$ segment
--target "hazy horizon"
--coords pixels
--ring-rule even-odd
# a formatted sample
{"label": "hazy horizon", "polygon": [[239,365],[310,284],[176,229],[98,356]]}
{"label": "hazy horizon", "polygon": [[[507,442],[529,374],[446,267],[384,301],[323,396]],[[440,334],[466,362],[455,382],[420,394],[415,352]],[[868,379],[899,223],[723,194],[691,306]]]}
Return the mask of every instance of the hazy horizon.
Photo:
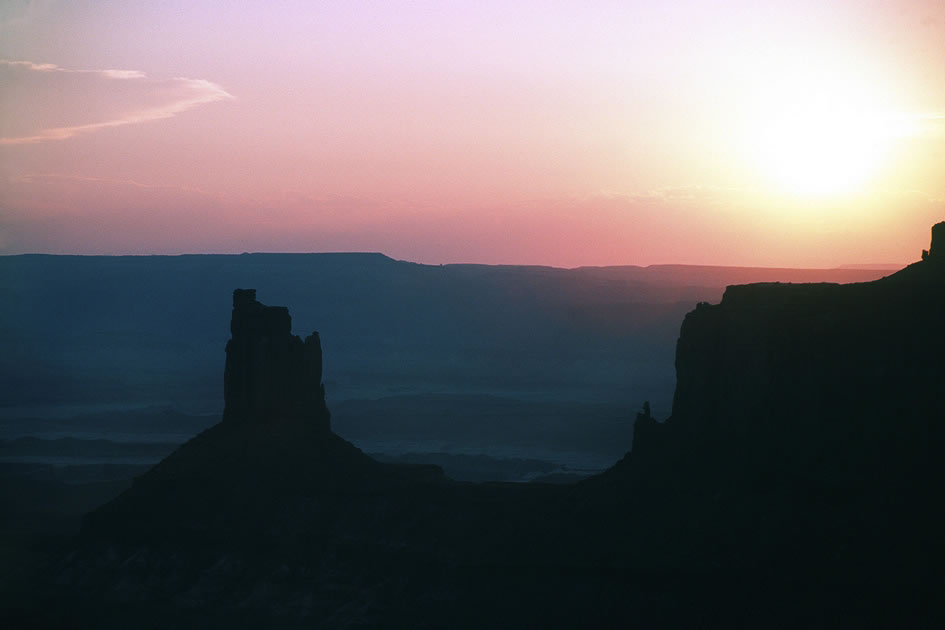
{"label": "hazy horizon", "polygon": [[485,263],[460,260],[435,263],[397,258],[381,251],[278,251],[204,252],[186,251],[171,253],[121,253],[95,254],[64,252],[41,252],[30,251],[12,254],[0,254],[0,257],[13,256],[69,256],[92,257],[165,257],[208,256],[277,255],[295,256],[322,255],[379,256],[395,261],[430,266],[451,266],[522,267],[545,267],[551,269],[572,270],[615,267],[631,267],[645,269],[652,267],[724,267],[738,269],[800,270],[887,270],[894,271],[917,261],[919,257],[915,255],[914,260],[899,262],[876,262],[841,264],[830,267],[786,267],[743,265],[720,265],[693,263],[661,262],[645,262],[633,264],[584,265],[564,266],[549,264],[536,264],[509,262],[493,262]]}

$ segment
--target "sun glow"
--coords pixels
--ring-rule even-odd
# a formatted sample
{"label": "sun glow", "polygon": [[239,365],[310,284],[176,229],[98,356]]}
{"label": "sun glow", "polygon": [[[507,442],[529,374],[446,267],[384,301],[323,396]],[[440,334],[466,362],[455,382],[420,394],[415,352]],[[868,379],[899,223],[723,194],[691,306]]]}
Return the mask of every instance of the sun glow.
{"label": "sun glow", "polygon": [[891,163],[898,141],[916,132],[914,119],[901,113],[903,109],[889,99],[897,90],[883,88],[890,85],[876,77],[857,76],[847,68],[816,71],[815,60],[811,59],[803,67],[782,71],[782,79],[775,87],[763,92],[755,103],[754,119],[748,127],[750,149],[748,155],[754,169],[777,193],[807,197],[832,197],[857,195],[868,191]]}
{"label": "sun glow", "polygon": [[862,191],[891,156],[896,128],[888,116],[869,116],[852,111],[793,108],[773,118],[769,128],[760,133],[758,151],[759,165],[763,168],[767,177],[782,191],[807,196],[844,195]]}

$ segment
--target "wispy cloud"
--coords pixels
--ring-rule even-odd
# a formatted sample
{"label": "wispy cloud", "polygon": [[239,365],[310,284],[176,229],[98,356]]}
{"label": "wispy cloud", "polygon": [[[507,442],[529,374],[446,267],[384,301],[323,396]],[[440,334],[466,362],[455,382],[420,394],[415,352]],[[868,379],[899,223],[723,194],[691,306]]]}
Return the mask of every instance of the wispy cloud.
{"label": "wispy cloud", "polygon": [[212,193],[199,188],[192,187],[145,183],[130,179],[107,178],[55,173],[29,173],[14,177],[9,180],[14,184],[23,183],[30,184],[34,183],[43,184],[62,182],[71,182],[91,184],[100,184],[130,187],[147,190],[165,190],[196,194],[207,196],[219,196],[218,194]]}
{"label": "wispy cloud", "polygon": [[[146,93],[152,93],[148,98],[144,98],[132,107],[125,105],[114,110],[101,112],[103,119],[58,126],[40,126],[25,133],[0,136],[0,145],[22,145],[67,139],[104,129],[170,118],[201,105],[230,99],[234,97],[219,85],[207,80],[182,77],[159,80],[150,78],[142,71],[115,69],[89,70],[65,69],[53,64],[22,61],[0,60],[0,71],[27,73],[60,74],[64,76],[78,77],[84,75],[96,80],[95,87],[101,88],[113,83],[133,83]],[[30,100],[30,94],[17,94],[14,88],[7,96],[8,100],[25,108]]]}
{"label": "wispy cloud", "polygon": [[[59,70],[63,70],[54,64],[39,64],[28,61],[4,60],[0,60],[0,65],[3,65],[11,67],[20,67],[35,71],[50,72]],[[84,72],[82,71],[71,71],[74,72]]]}

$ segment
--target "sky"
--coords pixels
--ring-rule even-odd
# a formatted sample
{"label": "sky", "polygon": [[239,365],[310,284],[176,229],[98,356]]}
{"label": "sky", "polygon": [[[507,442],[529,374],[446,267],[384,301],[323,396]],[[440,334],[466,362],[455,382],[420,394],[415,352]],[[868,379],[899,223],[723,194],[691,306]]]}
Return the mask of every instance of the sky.
{"label": "sky", "polygon": [[532,1],[416,2],[220,1],[0,0],[0,253],[124,254],[379,251],[395,258],[427,263],[473,262],[564,266],[668,263],[795,267],[912,262],[927,245],[931,223],[945,219],[945,3],[935,0]]}

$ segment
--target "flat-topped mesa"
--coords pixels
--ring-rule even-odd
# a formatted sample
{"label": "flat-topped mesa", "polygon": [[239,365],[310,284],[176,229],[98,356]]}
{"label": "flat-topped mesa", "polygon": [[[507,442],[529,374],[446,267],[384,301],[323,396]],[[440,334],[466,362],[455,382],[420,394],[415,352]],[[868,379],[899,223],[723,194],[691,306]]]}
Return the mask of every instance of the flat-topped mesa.
{"label": "flat-topped mesa", "polygon": [[257,301],[255,289],[236,289],[233,294],[233,307],[231,323],[232,338],[227,342],[224,381],[224,422],[274,422],[297,421],[311,422],[328,432],[330,428],[330,416],[325,403],[324,387],[322,383],[322,356],[318,333],[314,332],[303,341],[299,336],[291,335],[291,318],[287,308],[266,306]]}

